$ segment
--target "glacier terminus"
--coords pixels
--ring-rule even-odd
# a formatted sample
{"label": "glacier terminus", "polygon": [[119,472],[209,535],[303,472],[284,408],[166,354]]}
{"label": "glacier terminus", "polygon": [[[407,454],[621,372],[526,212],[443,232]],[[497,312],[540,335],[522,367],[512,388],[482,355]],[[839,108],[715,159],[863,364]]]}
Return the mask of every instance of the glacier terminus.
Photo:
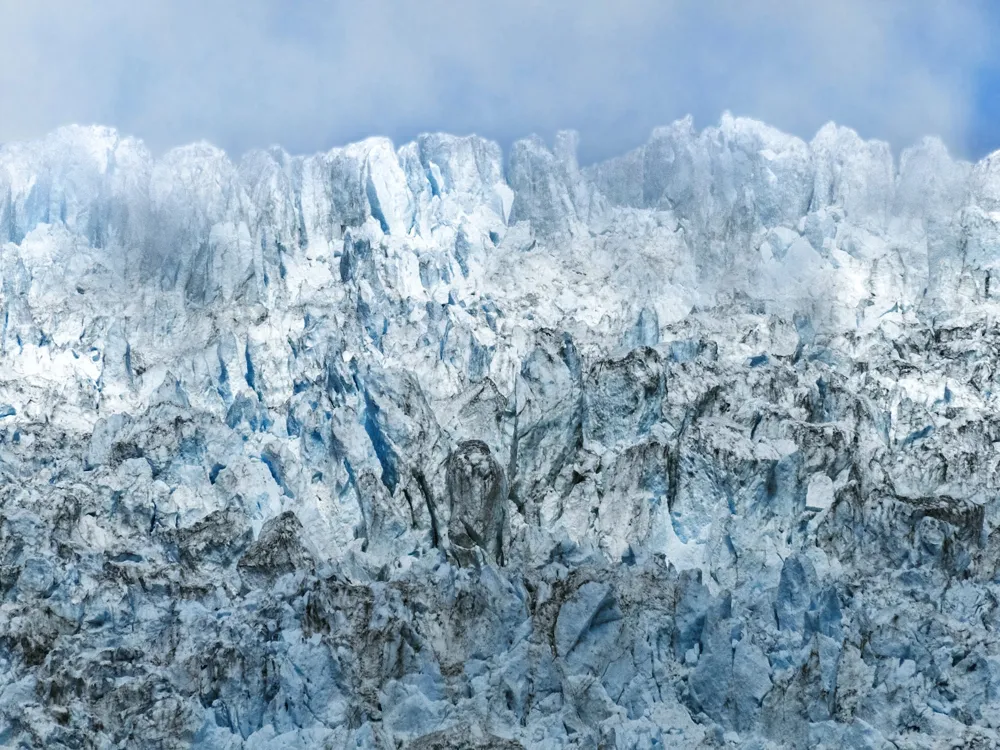
{"label": "glacier terminus", "polygon": [[382,749],[929,748],[998,748],[1000,735],[1000,152],[975,164],[954,159],[935,137],[900,152],[831,123],[809,142],[730,114],[702,131],[689,118],[654,131],[645,146],[600,164],[580,166],[575,133],[517,141],[507,151],[483,138],[430,134],[399,147],[379,137],[303,158],[273,147],[234,160],[205,142],[153,156],[141,142],[104,127],[65,127],[38,141],[0,145],[0,746],[22,748]]}

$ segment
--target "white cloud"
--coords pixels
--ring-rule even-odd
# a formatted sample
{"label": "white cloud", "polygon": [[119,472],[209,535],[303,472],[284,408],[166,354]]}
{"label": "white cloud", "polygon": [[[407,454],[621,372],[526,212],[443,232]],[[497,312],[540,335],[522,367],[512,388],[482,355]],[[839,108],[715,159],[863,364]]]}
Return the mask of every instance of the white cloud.
{"label": "white cloud", "polygon": [[234,152],[279,141],[295,151],[312,151],[378,132],[402,140],[424,130],[476,131],[504,142],[535,130],[546,136],[559,127],[581,130],[586,157],[609,155],[642,141],[651,128],[692,112],[701,125],[716,121],[722,110],[755,116],[808,138],[830,118],[902,146],[929,132],[939,133],[960,152],[974,108],[970,74],[986,59],[988,22],[985,6],[969,0],[830,0],[824,3],[795,0],[576,0],[467,0],[366,0],[362,2],[194,0],[0,0],[0,140],[35,136],[66,122],[102,122],[146,138],[156,150],[205,136]]}

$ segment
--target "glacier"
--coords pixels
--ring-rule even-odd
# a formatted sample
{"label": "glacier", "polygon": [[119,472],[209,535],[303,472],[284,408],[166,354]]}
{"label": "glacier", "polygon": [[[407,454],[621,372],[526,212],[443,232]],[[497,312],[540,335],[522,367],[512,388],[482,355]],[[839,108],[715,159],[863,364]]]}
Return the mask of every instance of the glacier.
{"label": "glacier", "polygon": [[234,160],[205,142],[153,156],[140,141],[104,127],[65,127],[37,141],[0,145],[0,745],[29,748],[841,748],[987,748],[1000,746],[1000,388],[996,384],[1000,334],[1000,152],[974,164],[956,159],[933,137],[899,153],[831,123],[809,142],[729,114],[700,132],[689,118],[654,131],[645,146],[597,165],[579,165],[576,133],[520,140],[506,152],[486,138],[430,134],[399,147],[379,137],[303,158],[272,147]]}

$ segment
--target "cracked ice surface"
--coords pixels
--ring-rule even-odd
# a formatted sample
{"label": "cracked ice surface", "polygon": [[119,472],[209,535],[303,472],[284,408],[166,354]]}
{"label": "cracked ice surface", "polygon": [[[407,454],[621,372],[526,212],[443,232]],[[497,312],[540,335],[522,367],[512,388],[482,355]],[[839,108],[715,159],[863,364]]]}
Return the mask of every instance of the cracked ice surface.
{"label": "cracked ice surface", "polygon": [[1000,159],[960,163],[932,138],[894,157],[887,146],[830,124],[809,143],[730,115],[699,133],[688,119],[656,130],[643,148],[581,169],[574,134],[516,142],[508,155],[483,138],[428,135],[401,147],[375,138],[303,159],[272,148],[234,161],[205,143],[153,158],[140,142],[105,128],[62,128],[41,141],[0,146],[0,744],[13,747],[382,748],[879,748],[996,747],[1000,725],[998,418]]}

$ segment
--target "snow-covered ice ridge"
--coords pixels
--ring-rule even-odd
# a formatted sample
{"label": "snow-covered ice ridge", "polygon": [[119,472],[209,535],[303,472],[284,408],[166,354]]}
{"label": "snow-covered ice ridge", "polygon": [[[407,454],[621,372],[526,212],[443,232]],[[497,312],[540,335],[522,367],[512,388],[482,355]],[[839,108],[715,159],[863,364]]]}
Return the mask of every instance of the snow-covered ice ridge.
{"label": "snow-covered ice ridge", "polygon": [[507,155],[486,139],[429,134],[401,147],[376,138],[303,159],[272,148],[234,161],[204,142],[153,158],[140,142],[104,128],[65,127],[40,141],[0,146],[0,746],[38,748],[991,748],[1000,740],[1000,523],[999,308],[1000,154],[973,165],[955,159],[933,138],[894,157],[887,145],[830,124],[808,143],[753,121],[729,117],[699,133],[688,119],[655,131],[646,146],[600,165],[579,167],[574,133],[517,142]]}

